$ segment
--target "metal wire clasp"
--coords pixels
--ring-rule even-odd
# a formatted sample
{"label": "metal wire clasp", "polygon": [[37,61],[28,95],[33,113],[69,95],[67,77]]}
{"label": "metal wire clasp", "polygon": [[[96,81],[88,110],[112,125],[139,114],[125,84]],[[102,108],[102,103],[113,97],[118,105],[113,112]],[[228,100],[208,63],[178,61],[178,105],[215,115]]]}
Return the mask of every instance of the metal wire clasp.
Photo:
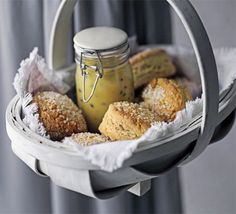
{"label": "metal wire clasp", "polygon": [[[93,96],[99,79],[102,78],[104,73],[102,64],[101,60],[101,56],[99,52],[100,51],[90,51],[87,53],[92,54],[96,54],[98,59],[98,65],[94,66],[90,66],[83,63],[83,56],[84,52],[81,52],[80,57],[80,67],[82,78],[83,76],[82,83],[82,94],[83,102],[87,103],[92,97]],[[96,78],[91,92],[87,99],[85,96],[85,88],[87,72],[87,68],[89,68],[95,71],[96,73]]]}

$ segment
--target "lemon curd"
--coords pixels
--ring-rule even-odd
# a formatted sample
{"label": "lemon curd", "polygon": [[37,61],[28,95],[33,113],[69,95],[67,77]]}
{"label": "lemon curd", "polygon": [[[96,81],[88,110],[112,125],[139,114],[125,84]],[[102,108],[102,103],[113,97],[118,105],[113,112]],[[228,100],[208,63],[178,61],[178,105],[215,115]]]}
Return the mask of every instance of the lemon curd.
{"label": "lemon curd", "polygon": [[98,127],[102,121],[103,117],[107,110],[110,104],[119,101],[133,101],[134,97],[134,90],[133,75],[130,64],[128,62],[129,52],[128,37],[126,33],[119,29],[111,27],[91,27],[83,30],[77,33],[74,37],[75,58],[77,65],[76,73],[75,77],[77,97],[77,102],[85,117],[90,132],[98,132]]}
{"label": "lemon curd", "polygon": [[[104,115],[108,108],[109,104],[113,103],[117,101],[133,101],[134,97],[134,91],[133,78],[130,65],[127,60],[125,62],[115,67],[107,68],[104,65],[103,72],[103,77],[99,79],[93,95],[87,103],[83,101],[83,91],[82,84],[83,78],[79,64],[77,67],[76,74],[76,83],[77,99],[79,107],[81,108],[85,117],[90,131],[95,132],[97,131],[99,125],[102,121]],[[89,68],[86,69],[85,97],[87,97],[91,94],[94,83],[96,79],[96,72]]]}

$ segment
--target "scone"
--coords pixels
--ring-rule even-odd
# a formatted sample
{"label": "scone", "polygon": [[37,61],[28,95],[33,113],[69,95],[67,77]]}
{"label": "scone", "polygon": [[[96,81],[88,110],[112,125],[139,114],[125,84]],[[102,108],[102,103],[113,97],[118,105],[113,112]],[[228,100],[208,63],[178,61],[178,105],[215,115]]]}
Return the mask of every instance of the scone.
{"label": "scone", "polygon": [[65,95],[60,94],[52,91],[47,91],[41,92],[36,93],[33,97],[33,101],[38,105],[39,119],[43,124],[48,134],[52,140],[62,140],[65,136],[70,136],[74,133],[84,132],[87,131],[87,126],[84,118],[80,109],[74,104],[72,100]]}
{"label": "scone", "polygon": [[144,134],[147,129],[150,128],[151,124],[158,121],[161,121],[161,118],[154,113],[147,109],[139,105],[140,104],[130,103],[125,101],[123,102],[117,102],[110,105],[104,117],[102,122],[99,127],[99,131],[104,135],[108,137],[112,140],[126,140],[139,138],[140,136]]}
{"label": "scone", "polygon": [[200,85],[195,82],[191,81],[186,78],[178,78],[174,79],[178,82],[178,84],[182,85],[184,87],[189,91],[193,98],[195,98],[199,96],[200,96],[201,92],[201,85]]}
{"label": "scone", "polygon": [[71,139],[75,142],[83,146],[88,146],[96,144],[103,143],[109,141],[109,138],[99,134],[95,133],[92,133],[87,132],[83,133],[80,133],[74,134],[70,137],[66,139]]}
{"label": "scone", "polygon": [[185,106],[186,101],[191,100],[192,98],[189,92],[185,86],[179,84],[179,82],[174,80],[163,78],[155,78],[145,87],[143,93],[142,92],[142,97],[144,101],[142,104],[144,106],[155,112],[162,117],[166,121],[170,121],[174,120],[178,111],[182,110]]}
{"label": "scone", "polygon": [[134,86],[135,88],[139,88],[139,87],[149,83],[153,78],[158,77],[169,77],[175,74],[176,73],[176,69],[170,57],[164,50],[155,48],[156,49],[149,49],[141,52],[135,55],[129,59],[130,65],[131,63],[134,79]]}

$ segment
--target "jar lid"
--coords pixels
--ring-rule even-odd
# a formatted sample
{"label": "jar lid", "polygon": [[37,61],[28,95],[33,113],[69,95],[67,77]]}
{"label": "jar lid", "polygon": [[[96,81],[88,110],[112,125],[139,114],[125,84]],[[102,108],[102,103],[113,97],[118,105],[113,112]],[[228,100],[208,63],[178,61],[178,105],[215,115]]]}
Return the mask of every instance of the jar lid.
{"label": "jar lid", "polygon": [[99,51],[112,49],[120,46],[126,43],[127,43],[128,37],[126,33],[124,31],[117,28],[109,27],[91,27],[93,28],[88,28],[83,30],[79,32],[75,35],[73,40],[76,47],[84,49],[93,50],[97,50]]}

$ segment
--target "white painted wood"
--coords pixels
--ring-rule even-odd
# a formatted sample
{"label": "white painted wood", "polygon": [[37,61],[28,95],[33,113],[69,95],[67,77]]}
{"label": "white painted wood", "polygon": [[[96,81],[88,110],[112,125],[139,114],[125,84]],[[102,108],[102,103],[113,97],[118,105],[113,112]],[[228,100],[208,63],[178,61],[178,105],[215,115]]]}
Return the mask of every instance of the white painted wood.
{"label": "white painted wood", "polygon": [[67,55],[68,37],[69,31],[71,27],[71,20],[73,12],[74,7],[77,1],[78,0],[62,0],[62,1],[58,9],[54,20],[50,38],[49,57],[48,61],[49,63],[49,67],[54,70],[62,69],[63,68],[67,66]]}
{"label": "white painted wood", "polygon": [[173,8],[183,24],[189,37],[195,53],[199,68],[201,80],[202,89],[203,93],[203,108],[201,130],[197,141],[195,147],[190,155],[187,160],[184,161],[183,164],[188,162],[194,159],[205,150],[211,139],[215,129],[215,124],[214,122],[218,115],[219,93],[219,87],[218,83],[217,70],[214,56],[213,52],[208,36],[204,27],[197,13],[190,2],[187,0],[167,0]]}

